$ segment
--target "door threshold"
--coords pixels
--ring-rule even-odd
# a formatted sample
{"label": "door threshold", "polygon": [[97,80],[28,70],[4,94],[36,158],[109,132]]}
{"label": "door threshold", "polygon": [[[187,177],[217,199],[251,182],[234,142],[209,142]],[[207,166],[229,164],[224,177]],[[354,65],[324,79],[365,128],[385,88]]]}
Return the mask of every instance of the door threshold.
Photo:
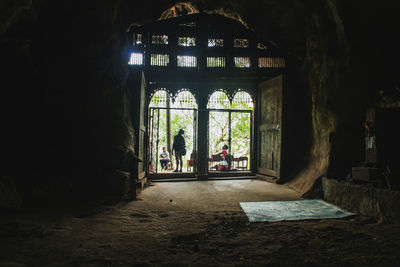
{"label": "door threshold", "polygon": [[251,171],[209,171],[208,175],[210,176],[208,177],[230,177],[247,176],[255,176],[253,172]]}
{"label": "door threshold", "polygon": [[212,176],[207,179],[210,180],[240,180],[253,179],[257,179],[257,176],[255,175],[246,175],[248,176],[242,175],[244,176]]}
{"label": "door threshold", "polygon": [[152,182],[190,182],[199,181],[199,180],[195,178],[186,177],[179,178],[175,177],[171,177],[169,178],[154,178],[148,179]]}
{"label": "door threshold", "polygon": [[169,172],[167,173],[162,173],[152,174],[148,174],[148,178],[151,179],[172,179],[191,178],[195,178],[195,173],[183,172]]}
{"label": "door threshold", "polygon": [[[157,173],[149,174],[146,176],[150,179],[159,179],[190,178],[196,178],[197,173],[189,172],[166,172],[162,173]],[[251,171],[211,171],[205,174],[209,177],[207,178],[216,177],[232,177],[232,178],[236,177],[240,177],[255,176],[255,174]]]}
{"label": "door threshold", "polygon": [[253,179],[257,179],[259,178],[255,175],[251,174],[251,175],[231,176],[210,176],[206,179],[200,179],[193,177],[154,177],[148,179],[152,182],[181,182],[200,181],[221,180],[244,180]]}

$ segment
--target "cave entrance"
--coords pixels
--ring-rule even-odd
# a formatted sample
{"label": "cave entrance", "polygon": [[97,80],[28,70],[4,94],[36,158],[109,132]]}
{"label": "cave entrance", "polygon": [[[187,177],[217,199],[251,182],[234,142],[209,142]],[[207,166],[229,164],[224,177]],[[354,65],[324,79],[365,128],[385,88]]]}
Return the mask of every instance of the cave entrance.
{"label": "cave entrance", "polygon": [[180,129],[184,130],[184,135],[186,150],[186,155],[183,156],[183,162],[182,172],[188,173],[192,173],[196,171],[195,157],[197,148],[197,104],[193,94],[189,91],[183,88],[173,99],[167,90],[158,88],[152,96],[149,105],[148,138],[148,170],[149,174],[154,175],[160,174],[165,176],[174,171],[176,162],[173,153],[173,137],[178,134]]}
{"label": "cave entrance", "polygon": [[208,128],[208,143],[209,161],[208,170],[211,172],[236,172],[241,171],[248,172],[251,168],[250,163],[250,159],[253,155],[251,150],[253,125],[253,110],[254,106],[253,101],[249,93],[242,91],[236,92],[232,100],[228,96],[224,91],[220,90],[213,93],[209,99],[207,107],[209,111]]}

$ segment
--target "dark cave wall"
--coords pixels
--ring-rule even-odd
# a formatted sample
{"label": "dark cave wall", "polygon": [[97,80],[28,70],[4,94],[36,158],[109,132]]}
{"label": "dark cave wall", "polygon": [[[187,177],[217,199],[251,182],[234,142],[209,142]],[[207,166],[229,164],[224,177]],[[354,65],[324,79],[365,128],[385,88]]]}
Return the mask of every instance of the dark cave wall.
{"label": "dark cave wall", "polygon": [[[78,197],[70,192],[80,191],[82,195],[107,192],[113,182],[111,172],[116,169],[130,169],[120,159],[125,157],[126,151],[133,148],[133,129],[130,122],[126,83],[127,77],[126,30],[131,22],[147,22],[158,18],[161,13],[178,1],[154,1],[140,2],[124,0],[102,1],[10,1],[0,0],[0,49],[2,74],[1,99],[3,128],[2,153],[6,158],[2,163],[1,177],[9,188],[11,179],[23,196],[63,196]],[[345,175],[351,165],[362,160],[362,123],[365,107],[374,101],[378,88],[384,80],[388,88],[397,80],[399,52],[394,37],[399,29],[393,30],[398,4],[394,1],[372,1],[367,4],[358,0],[292,1],[259,1],[217,0],[212,2],[199,0],[192,2],[201,9],[219,11],[230,15],[239,13],[250,28],[276,42],[288,51],[297,69],[293,75],[292,84],[304,92],[307,102],[300,101],[291,109],[304,113],[294,124],[298,131],[295,140],[297,164],[292,166],[292,187],[304,194],[317,178],[327,174],[338,179]],[[371,68],[371,62],[380,68]]]}
{"label": "dark cave wall", "polygon": [[332,97],[328,107],[336,114],[338,123],[332,139],[332,148],[331,161],[328,174],[330,178],[341,179],[355,166],[364,160],[364,133],[363,124],[366,118],[366,109],[380,101],[378,91],[393,92],[394,88],[399,85],[400,62],[399,39],[400,30],[397,17],[400,9],[400,5],[398,1],[389,0],[385,1],[369,1],[367,5],[361,1],[349,1],[339,0],[337,5],[344,24],[350,52],[348,70],[342,74],[342,85],[332,92]]}
{"label": "dark cave wall", "polygon": [[50,194],[54,197],[78,197],[75,193],[79,192],[81,196],[91,196],[96,193],[107,192],[111,183],[109,174],[114,169],[128,169],[115,160],[123,158],[119,153],[126,153],[120,148],[133,149],[133,135],[130,120],[126,87],[127,71],[125,49],[127,44],[125,31],[126,25],[122,21],[119,11],[119,1],[99,1],[95,3],[75,1],[62,2],[58,1],[25,1],[22,12],[17,4],[13,7],[7,6],[5,1],[1,6],[11,14],[8,28],[4,29],[1,38],[2,67],[5,71],[2,94],[2,115],[6,121],[5,127],[7,136],[3,140],[5,149],[1,152],[6,156],[1,175],[13,178],[25,197],[45,197]]}

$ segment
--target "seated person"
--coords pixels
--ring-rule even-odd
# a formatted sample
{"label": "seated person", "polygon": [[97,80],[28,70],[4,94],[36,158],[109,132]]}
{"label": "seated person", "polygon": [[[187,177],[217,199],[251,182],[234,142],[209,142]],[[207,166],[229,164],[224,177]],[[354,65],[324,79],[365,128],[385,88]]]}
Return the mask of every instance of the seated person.
{"label": "seated person", "polygon": [[160,154],[160,159],[161,169],[164,170],[168,170],[168,164],[170,161],[170,157],[169,153],[166,149],[166,147],[162,147],[162,152]]}
{"label": "seated person", "polygon": [[225,144],[222,148],[222,152],[218,153],[222,155],[222,159],[217,169],[221,171],[225,171],[230,170],[231,166],[231,164],[232,158],[230,154],[228,154],[228,146]]}

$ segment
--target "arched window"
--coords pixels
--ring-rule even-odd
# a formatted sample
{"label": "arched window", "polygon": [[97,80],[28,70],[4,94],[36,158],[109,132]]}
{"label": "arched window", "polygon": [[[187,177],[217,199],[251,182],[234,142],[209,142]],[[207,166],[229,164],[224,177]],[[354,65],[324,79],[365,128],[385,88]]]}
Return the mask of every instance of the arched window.
{"label": "arched window", "polygon": [[212,109],[230,109],[231,107],[230,101],[229,98],[225,92],[221,91],[217,91],[213,93],[210,98],[207,105],[207,108]]}
{"label": "arched window", "polygon": [[222,90],[217,91],[212,94],[209,100],[207,107],[209,109],[209,121],[208,125],[209,143],[209,170],[218,170],[218,163],[221,160],[219,156],[224,146],[228,146],[228,151],[230,162],[230,170],[249,170],[250,167],[249,162],[251,146],[251,124],[252,112],[254,108],[254,103],[249,93],[239,89],[233,98],[231,102],[227,94]]}
{"label": "arched window", "polygon": [[252,98],[249,93],[245,92],[246,91],[239,90],[234,96],[232,102],[232,109],[247,110],[253,110],[254,108],[254,104]]}
{"label": "arched window", "polygon": [[175,108],[193,108],[197,109],[197,105],[196,100],[192,93],[189,91],[185,89],[183,89],[176,95],[175,100],[173,106]]}
{"label": "arched window", "polygon": [[[171,152],[174,137],[180,129],[184,129],[184,135],[187,155],[186,159],[192,159],[195,154],[195,150],[196,146],[195,139],[196,134],[195,129],[195,120],[197,109],[197,103],[195,97],[188,89],[182,88],[172,97],[166,88],[159,88],[153,93],[149,103],[148,124],[148,129],[149,137],[148,141],[149,155],[149,172],[155,173],[169,171],[173,166],[172,164],[165,166],[161,166],[160,157],[164,146],[167,151]],[[184,160],[182,171],[194,171],[194,162],[191,163]]]}
{"label": "arched window", "polygon": [[[149,107],[165,107],[170,106],[172,105],[171,98],[169,94],[166,90],[167,89],[160,89],[156,91],[151,98],[151,100],[149,104]],[[169,101],[169,105],[167,104]]]}

